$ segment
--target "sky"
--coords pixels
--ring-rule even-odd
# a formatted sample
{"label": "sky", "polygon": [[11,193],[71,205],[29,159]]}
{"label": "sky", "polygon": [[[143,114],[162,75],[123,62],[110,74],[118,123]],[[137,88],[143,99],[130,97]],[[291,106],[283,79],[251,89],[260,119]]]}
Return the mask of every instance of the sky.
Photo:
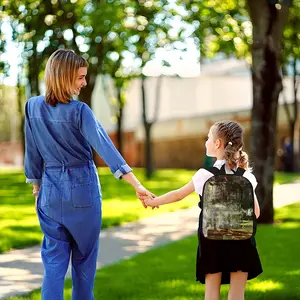
{"label": "sky", "polygon": [[17,81],[17,68],[21,53],[20,47],[17,47],[16,43],[12,43],[12,31],[10,26],[9,23],[4,22],[2,25],[2,31],[6,34],[5,38],[7,39],[7,47],[6,52],[3,53],[0,58],[2,60],[8,61],[8,62],[10,66],[9,77],[2,79],[4,84],[7,85],[15,85]]}

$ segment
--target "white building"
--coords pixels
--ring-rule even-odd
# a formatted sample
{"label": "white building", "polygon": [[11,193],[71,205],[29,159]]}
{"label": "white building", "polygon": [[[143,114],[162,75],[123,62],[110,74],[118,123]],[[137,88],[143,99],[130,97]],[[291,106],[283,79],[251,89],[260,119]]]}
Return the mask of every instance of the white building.
{"label": "white building", "polygon": [[[204,156],[204,140],[211,125],[218,120],[227,119],[233,119],[239,121],[247,132],[250,127],[252,100],[252,81],[250,71],[244,60],[229,59],[211,63],[202,67],[201,76],[188,78],[170,77],[162,77],[161,92],[157,122],[153,125],[152,140],[156,167],[168,167],[172,166],[192,168],[202,164]],[[124,109],[123,131],[133,133],[138,146],[137,150],[139,158],[132,164],[143,165],[143,144],[144,130],[142,122],[141,81],[137,79],[132,81],[127,92],[127,103]],[[109,95],[113,94],[112,84],[106,79],[98,78],[92,101],[92,107],[97,117],[108,132],[112,134],[116,131],[116,126],[112,121],[113,116],[112,109],[107,98],[108,92],[102,90],[109,90]],[[149,77],[146,82],[148,118],[153,116],[156,97],[156,88],[159,77]],[[285,92],[288,102],[292,103],[292,82],[291,78],[284,79]],[[287,128],[287,119],[284,109],[280,105],[278,117],[278,124]],[[103,81],[109,84],[109,88],[103,89]],[[191,164],[190,157],[199,157]],[[286,129],[283,134],[287,134],[288,130]],[[279,103],[283,103],[282,96]],[[248,144],[246,139],[246,150]]]}

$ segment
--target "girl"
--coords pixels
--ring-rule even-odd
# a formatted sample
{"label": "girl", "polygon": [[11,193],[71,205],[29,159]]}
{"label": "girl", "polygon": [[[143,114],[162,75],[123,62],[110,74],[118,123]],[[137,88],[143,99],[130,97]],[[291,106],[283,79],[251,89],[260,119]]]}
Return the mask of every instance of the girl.
{"label": "girl", "polygon": [[[198,232],[199,243],[197,254],[196,279],[205,285],[205,300],[220,300],[220,285],[230,283],[230,288],[228,296],[228,300],[240,300],[244,299],[244,293],[247,280],[257,277],[262,271],[262,269],[255,242],[254,237],[248,240],[234,241],[213,240],[207,239],[203,236],[201,228],[201,221]],[[239,124],[233,121],[224,121],[215,123],[210,129],[206,143],[206,155],[212,157],[216,157],[217,160],[213,166],[220,169],[225,163],[225,170],[227,174],[232,174],[234,169],[238,167],[248,170],[248,157],[246,153],[242,151],[243,143],[243,131]],[[205,182],[214,175],[205,169],[199,169],[188,184],[177,190],[172,191],[154,199],[146,197],[145,204],[151,206],[157,206],[178,201],[195,191],[201,198]],[[254,191],[257,185],[257,182],[253,174],[246,170],[243,175],[251,182]],[[256,218],[258,218],[260,213],[259,204],[255,195],[254,205]],[[202,211],[200,214],[200,220],[202,220]],[[200,200],[199,206],[202,208],[202,204]]]}
{"label": "girl", "polygon": [[131,169],[117,150],[89,107],[84,103],[72,99],[72,95],[79,95],[81,89],[86,85],[87,63],[85,59],[77,55],[71,50],[59,49],[52,54],[47,63],[45,73],[46,96],[33,97],[26,103],[25,138],[26,145],[25,156],[25,173],[27,183],[33,184],[33,194],[36,199],[36,207],[41,228],[44,234],[41,252],[44,268],[44,275],[42,287],[42,299],[49,300],[63,300],[64,279],[71,255],[73,288],[72,295],[72,300],[93,300],[93,289],[99,243],[99,236],[101,225],[101,189],[96,167],[93,162],[92,147],[102,157],[117,179],[123,179],[133,186],[144,207],[143,197],[152,195],[139,182],[133,174]]}

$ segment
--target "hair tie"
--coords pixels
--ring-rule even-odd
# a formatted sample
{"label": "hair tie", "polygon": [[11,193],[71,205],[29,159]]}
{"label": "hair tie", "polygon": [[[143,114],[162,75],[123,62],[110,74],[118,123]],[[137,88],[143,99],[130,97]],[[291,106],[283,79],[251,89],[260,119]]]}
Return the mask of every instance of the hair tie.
{"label": "hair tie", "polygon": [[232,146],[233,145],[232,142],[228,142],[228,145]]}

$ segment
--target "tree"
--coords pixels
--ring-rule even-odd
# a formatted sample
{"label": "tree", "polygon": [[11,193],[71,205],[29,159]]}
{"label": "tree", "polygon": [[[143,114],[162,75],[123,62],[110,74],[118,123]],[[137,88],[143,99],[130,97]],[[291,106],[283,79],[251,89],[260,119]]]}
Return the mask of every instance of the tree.
{"label": "tree", "polygon": [[[179,36],[173,36],[168,33],[171,28],[172,16],[179,15],[168,6],[168,1],[160,1],[146,2],[139,0],[135,0],[132,7],[135,19],[131,26],[133,32],[138,32],[138,34],[133,35],[132,44],[131,48],[136,58],[139,62],[141,83],[142,120],[144,126],[145,138],[145,154],[146,178],[151,178],[153,171],[153,163],[151,141],[151,130],[154,123],[156,122],[158,114],[159,93],[157,93],[154,115],[151,120],[148,113],[146,83],[146,77],[142,72],[143,69],[148,61],[155,57],[156,50],[161,47],[173,47],[172,42],[177,39],[180,40]],[[161,81],[162,77],[160,77],[158,83],[158,91],[160,91]]]}
{"label": "tree", "polygon": [[[129,83],[133,77],[133,74],[126,74],[121,60],[125,59],[118,55],[117,61],[113,61],[104,63],[103,73],[108,75],[112,81],[114,86],[113,85],[114,90],[112,95],[109,88],[106,88],[106,96],[108,99],[113,112],[113,116],[115,117],[117,125],[117,145],[118,149],[121,154],[123,153],[123,112],[126,102],[126,92]],[[107,83],[103,80],[103,84],[104,88]]]}
{"label": "tree", "polygon": [[[297,65],[300,60],[300,40],[298,34],[300,31],[300,0],[294,1],[293,6],[290,10],[288,22],[286,27],[284,31],[283,64],[283,75],[287,76],[292,72],[292,87],[293,95],[292,93],[293,103],[291,108],[286,99],[286,92],[283,86],[282,94],[284,101],[284,106],[288,120],[289,126],[291,145],[291,151],[289,159],[289,163],[291,166],[291,171],[295,171],[299,169],[300,165],[300,159],[299,154],[300,142],[299,140],[297,145],[295,142],[295,137],[299,136],[300,130],[299,126],[298,109],[298,90],[300,82],[299,77],[298,79],[299,72],[297,68]],[[291,71],[287,72],[290,67]]]}
{"label": "tree", "polygon": [[[101,73],[103,62],[107,53],[110,49],[112,43],[119,38],[124,38],[122,31],[123,27],[123,21],[128,14],[126,11],[126,1],[114,0],[101,0],[97,1],[85,0],[77,0],[75,6],[72,0],[60,1],[42,1],[18,0],[6,2],[5,9],[11,20],[12,27],[14,28],[14,39],[24,45],[24,62],[27,66],[28,71],[27,75],[32,95],[39,94],[39,80],[45,66],[45,63],[48,58],[56,49],[61,47],[73,49],[79,54],[84,56],[89,61],[88,83],[87,87],[83,89],[80,98],[89,105],[91,104],[91,97],[97,75]],[[117,30],[122,33],[119,35],[115,34]]]}
{"label": "tree", "polygon": [[182,1],[188,9],[186,20],[196,25],[195,33],[202,57],[213,57],[217,52],[221,52],[228,56],[235,56],[239,58],[245,58],[251,68],[253,87],[253,94],[251,151],[255,174],[259,183],[256,192],[261,205],[261,213],[260,222],[267,223],[273,222],[273,188],[275,153],[276,123],[279,92],[282,88],[281,69],[283,30],[288,18],[289,1],[263,0],[250,0],[246,2],[242,0],[235,1],[227,0],[220,0],[210,1]]}
{"label": "tree", "polygon": [[252,120],[252,130],[251,151],[253,158],[255,169],[255,174],[259,184],[256,191],[261,207],[260,223],[272,223],[274,219],[273,200],[274,165],[275,161],[277,115],[278,101],[279,95],[282,89],[281,67],[282,55],[282,46],[283,30],[288,18],[289,7],[288,3],[277,3],[277,1],[257,0],[248,1],[249,11],[253,27],[252,64],[253,97]]}
{"label": "tree", "polygon": [[200,59],[209,58],[213,58],[218,53],[222,53],[229,57],[230,56],[234,56],[238,58],[244,58],[250,65],[251,61],[251,54],[249,49],[249,45],[252,41],[251,23],[250,23],[245,1],[243,0],[233,1],[229,0],[201,1],[194,0],[184,1],[179,0],[179,4],[184,5],[186,12],[184,16],[184,19],[187,24],[192,24],[195,28],[191,35],[194,37],[200,52]]}
{"label": "tree", "polygon": [[[32,95],[39,94],[39,81],[44,69],[46,60],[53,51],[60,47],[65,47],[73,49],[87,59],[89,63],[89,69],[87,79],[89,85],[80,93],[80,99],[90,105],[92,92],[98,75],[104,72],[111,72],[118,90],[118,97],[119,108],[117,114],[119,143],[121,147],[122,112],[124,105],[124,88],[131,77],[137,74],[128,74],[124,76],[118,76],[123,67],[119,60],[113,61],[116,65],[106,71],[104,66],[111,53],[119,55],[126,51],[134,55],[140,71],[154,54],[157,47],[167,46],[167,32],[171,27],[166,20],[172,15],[171,8],[167,5],[168,1],[118,0],[77,0],[75,6],[73,0],[59,1],[45,1],[17,0],[15,1],[5,1],[5,9],[10,18],[14,33],[14,39],[24,45],[24,62],[27,67],[27,75]],[[150,141],[150,129],[153,123],[149,122],[144,117],[144,123],[146,127],[146,141]],[[147,158],[148,171],[152,165],[151,157],[150,142],[147,142]],[[146,93],[143,93],[145,102]]]}

